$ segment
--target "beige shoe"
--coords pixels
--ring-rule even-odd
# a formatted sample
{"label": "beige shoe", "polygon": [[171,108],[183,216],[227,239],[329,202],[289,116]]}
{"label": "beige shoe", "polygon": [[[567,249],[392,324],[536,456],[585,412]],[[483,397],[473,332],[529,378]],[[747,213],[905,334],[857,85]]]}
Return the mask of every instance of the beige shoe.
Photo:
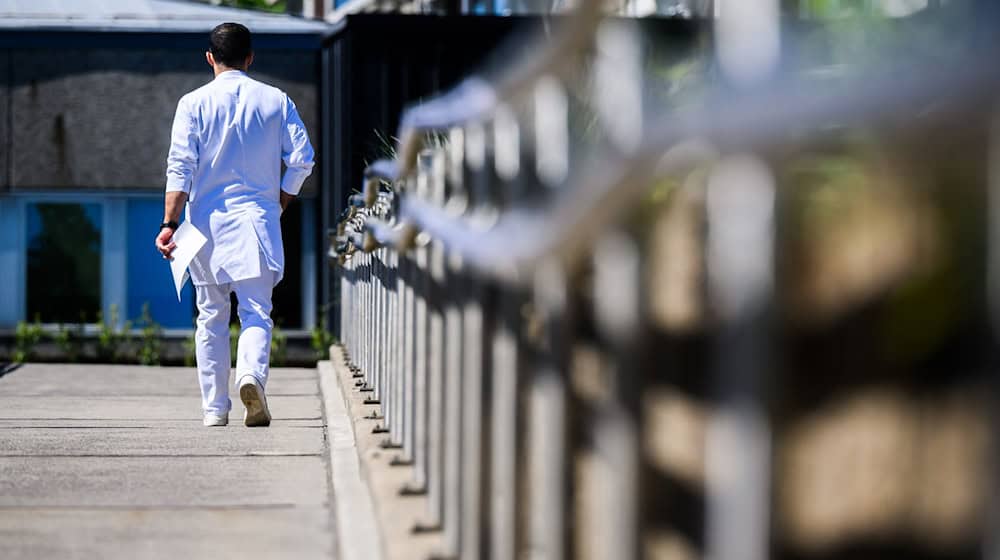
{"label": "beige shoe", "polygon": [[240,397],[246,409],[244,420],[244,424],[249,427],[265,426],[269,426],[271,419],[263,389],[254,376],[250,375],[244,375],[240,380],[238,385]]}
{"label": "beige shoe", "polygon": [[211,427],[226,426],[228,423],[228,414],[222,415],[213,414],[205,414],[203,418],[203,425],[207,427]]}

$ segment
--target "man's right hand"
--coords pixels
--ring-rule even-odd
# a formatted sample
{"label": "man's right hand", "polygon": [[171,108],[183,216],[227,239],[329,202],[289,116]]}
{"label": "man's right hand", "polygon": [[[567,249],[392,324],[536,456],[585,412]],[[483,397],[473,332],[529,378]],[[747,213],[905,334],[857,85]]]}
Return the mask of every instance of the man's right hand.
{"label": "man's right hand", "polygon": [[156,237],[155,244],[158,251],[160,251],[164,259],[171,260],[171,253],[176,248],[176,244],[172,241],[174,230],[169,227],[164,226]]}

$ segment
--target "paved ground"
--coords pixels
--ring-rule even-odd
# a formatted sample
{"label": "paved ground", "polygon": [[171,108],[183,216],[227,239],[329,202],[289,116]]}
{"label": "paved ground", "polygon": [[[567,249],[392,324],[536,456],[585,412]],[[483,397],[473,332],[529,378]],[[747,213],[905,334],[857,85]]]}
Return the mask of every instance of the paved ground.
{"label": "paved ground", "polygon": [[202,427],[197,381],[193,368],[164,368],[30,364],[0,376],[0,558],[160,558],[178,560],[233,558],[331,558],[335,550],[326,429],[316,369],[274,369],[268,387],[269,403],[274,419],[270,428],[247,428],[242,425],[243,410],[235,391],[230,426],[212,429]]}

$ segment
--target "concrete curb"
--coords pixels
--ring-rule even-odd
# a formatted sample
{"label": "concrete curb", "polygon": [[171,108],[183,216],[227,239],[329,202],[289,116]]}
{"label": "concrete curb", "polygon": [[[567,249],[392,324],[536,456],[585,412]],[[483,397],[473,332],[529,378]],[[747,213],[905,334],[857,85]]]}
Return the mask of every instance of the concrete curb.
{"label": "concrete curb", "polygon": [[343,396],[346,413],[351,420],[361,479],[368,485],[369,495],[372,500],[382,547],[381,551],[383,560],[416,560],[441,557],[442,535],[440,530],[414,531],[416,525],[429,525],[424,521],[429,506],[426,493],[400,495],[400,490],[411,485],[414,467],[410,465],[400,465],[394,461],[400,452],[385,448],[386,434],[373,431],[383,420],[373,417],[379,406],[365,403],[371,394],[358,391],[351,371],[347,365],[342,347],[335,346],[331,349],[330,362]]}
{"label": "concrete curb", "polygon": [[322,361],[317,364],[323,406],[327,422],[328,446],[331,469],[331,481],[334,497],[334,518],[336,526],[336,543],[340,560],[371,560],[384,558],[382,544],[374,511],[372,498],[367,484],[362,479],[357,448],[352,421],[347,411],[345,400],[334,366],[330,361]]}

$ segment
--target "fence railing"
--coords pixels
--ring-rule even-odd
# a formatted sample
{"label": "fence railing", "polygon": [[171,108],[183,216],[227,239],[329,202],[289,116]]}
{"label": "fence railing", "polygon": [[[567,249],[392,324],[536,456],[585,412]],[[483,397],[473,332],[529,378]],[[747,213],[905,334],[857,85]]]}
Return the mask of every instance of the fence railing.
{"label": "fence railing", "polygon": [[[529,61],[493,79],[473,77],[447,95],[412,109],[403,117],[397,159],[372,163],[331,238],[330,256],[341,264],[341,326],[344,350],[368,403],[378,404],[388,448],[399,449],[395,463],[412,467],[412,479],[401,493],[426,493],[428,510],[418,530],[441,530],[444,557],[478,558],[799,557],[850,557],[854,546],[873,554],[940,552],[944,557],[991,557],[988,495],[995,477],[979,469],[996,433],[978,387],[996,377],[982,374],[992,352],[988,290],[1000,258],[991,234],[997,210],[987,171],[998,144],[987,122],[998,89],[992,42],[978,42],[950,65],[888,47],[872,52],[868,69],[786,68],[779,60],[797,41],[781,34],[777,10],[740,11],[714,28],[715,55],[705,67],[694,104],[673,110],[649,101],[644,39],[622,21],[602,21],[596,2],[589,2]],[[893,456],[857,466],[883,447],[912,451],[937,446],[956,461],[918,453],[934,473],[890,485],[897,493],[865,500],[866,482],[843,482],[846,499],[817,489],[839,484],[821,465],[845,465],[845,476],[907,477]],[[964,278],[969,292],[908,297],[924,277]],[[857,149],[842,131],[876,129],[896,151]],[[909,327],[896,362],[868,343]],[[910,145],[942,130],[953,133],[925,154]],[[804,185],[793,180],[818,154],[830,155]],[[800,201],[819,175],[826,182],[812,191],[840,202]],[[942,222],[966,220],[969,231],[946,238]],[[948,506],[924,504],[929,484],[939,488]],[[939,197],[962,165],[960,193]],[[990,248],[981,254],[951,250],[970,241]],[[936,305],[958,310],[948,322],[928,310]],[[901,300],[907,312],[874,317]],[[958,396],[944,404],[927,385]],[[845,361],[843,377],[830,361]]]}

